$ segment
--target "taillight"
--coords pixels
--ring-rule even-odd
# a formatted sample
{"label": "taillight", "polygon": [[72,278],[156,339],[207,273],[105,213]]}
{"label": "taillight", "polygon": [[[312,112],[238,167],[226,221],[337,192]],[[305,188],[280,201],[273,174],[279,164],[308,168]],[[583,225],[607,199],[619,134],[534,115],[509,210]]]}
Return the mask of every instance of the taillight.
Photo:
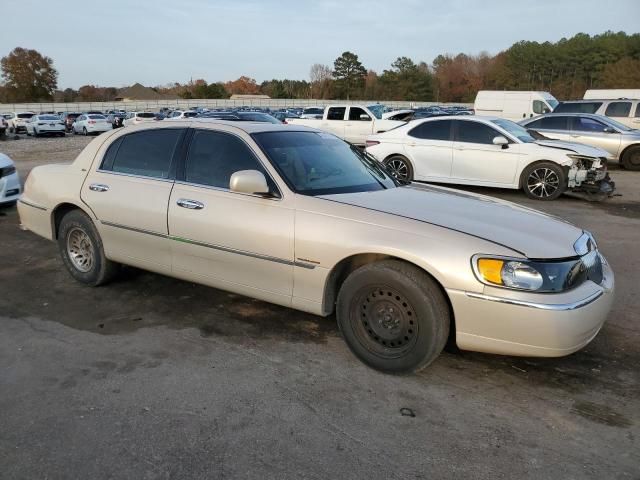
{"label": "taillight", "polygon": [[370,140],[366,140],[366,147],[369,147],[374,146],[380,144],[380,142],[378,141]]}
{"label": "taillight", "polygon": [[91,124],[96,124],[96,121],[92,120],[89,120],[88,123]]}

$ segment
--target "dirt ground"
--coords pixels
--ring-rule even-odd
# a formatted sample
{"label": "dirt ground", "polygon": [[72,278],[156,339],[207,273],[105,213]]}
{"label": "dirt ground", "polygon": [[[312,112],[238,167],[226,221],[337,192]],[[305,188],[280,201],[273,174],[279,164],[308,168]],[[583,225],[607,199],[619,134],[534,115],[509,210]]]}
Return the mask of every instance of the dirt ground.
{"label": "dirt ground", "polygon": [[[111,285],[93,289],[76,284],[65,271],[55,245],[20,229],[15,207],[0,210],[0,478],[132,478],[397,479],[468,478],[640,479],[640,172],[611,171],[620,195],[598,204],[566,196],[550,204],[528,201],[521,192],[473,189],[555,214],[593,232],[616,274],[616,304],[605,327],[587,348],[563,359],[538,359],[495,356],[468,352],[446,351],[430,368],[411,376],[389,376],[369,369],[352,356],[338,333],[334,318],[321,318],[135,269],[128,269]],[[90,139],[68,136],[64,139],[24,139],[0,143],[0,151],[13,158],[23,178],[35,165],[72,160]]]}

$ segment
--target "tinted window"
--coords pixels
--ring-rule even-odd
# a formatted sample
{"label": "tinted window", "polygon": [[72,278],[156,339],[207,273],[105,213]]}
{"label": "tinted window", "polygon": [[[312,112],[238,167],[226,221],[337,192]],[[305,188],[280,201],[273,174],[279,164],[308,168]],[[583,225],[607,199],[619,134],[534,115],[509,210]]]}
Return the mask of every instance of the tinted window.
{"label": "tinted window", "polygon": [[155,116],[155,114],[154,113],[142,112],[141,113],[137,113],[136,116],[139,118],[154,118]]}
{"label": "tinted window", "polygon": [[200,130],[195,133],[190,146],[185,168],[185,181],[193,183],[227,189],[229,188],[230,179],[233,173],[243,170],[258,170],[268,176],[260,163],[244,141],[233,135],[217,132]]}
{"label": "tinted window", "polygon": [[30,118],[35,115],[32,113],[19,113],[17,116],[17,118],[21,118],[23,119]]}
{"label": "tinted window", "polygon": [[103,169],[111,170],[115,172],[159,178],[169,178],[171,162],[175,149],[184,129],[156,129],[135,133],[124,136],[112,160],[109,156],[115,143],[110,148],[103,162]]}
{"label": "tinted window", "polygon": [[547,106],[545,102],[538,100],[534,100],[533,103],[533,112],[537,114],[540,114],[549,113],[550,111],[549,107]]}
{"label": "tinted window", "polygon": [[40,120],[50,120],[48,121],[55,120],[59,120],[59,117],[52,115],[42,115],[38,116],[39,121]]}
{"label": "tinted window", "polygon": [[184,117],[187,118],[192,118],[197,116],[199,114],[196,112],[184,112]]}
{"label": "tinted window", "polygon": [[551,115],[535,121],[531,123],[527,124],[527,128],[537,129],[558,130],[568,130],[568,121],[569,117],[563,116]]}
{"label": "tinted window", "polygon": [[459,142],[482,144],[493,144],[493,138],[502,134],[496,130],[482,123],[473,121],[457,121],[457,132],[455,140]]}
{"label": "tinted window", "polygon": [[345,113],[346,111],[346,107],[333,107],[328,109],[327,120],[344,120]]}
{"label": "tinted window", "polygon": [[603,102],[562,102],[554,109],[554,113],[595,113],[601,106]]}
{"label": "tinted window", "polygon": [[615,117],[628,117],[631,109],[631,102],[611,102],[607,107],[605,113],[606,116]]}
{"label": "tinted window", "polygon": [[[357,107],[351,107],[349,111],[349,120],[355,121],[370,121],[371,119],[367,112],[361,108]],[[368,119],[364,120],[360,119],[361,115],[366,115]]]}
{"label": "tinted window", "polygon": [[103,119],[107,118],[102,115],[88,115],[89,120],[90,119],[95,119],[93,120],[99,119]]}
{"label": "tinted window", "polygon": [[451,127],[453,123],[451,120],[440,120],[438,121],[432,121],[424,122],[408,132],[409,135],[416,138],[431,140],[450,140],[451,136],[450,135]]}
{"label": "tinted window", "polygon": [[574,117],[573,120],[573,131],[594,132],[603,132],[606,127],[606,125],[598,121],[588,117]]}
{"label": "tinted window", "polygon": [[639,101],[636,107],[635,114],[636,119],[637,118],[640,118],[640,103]]}

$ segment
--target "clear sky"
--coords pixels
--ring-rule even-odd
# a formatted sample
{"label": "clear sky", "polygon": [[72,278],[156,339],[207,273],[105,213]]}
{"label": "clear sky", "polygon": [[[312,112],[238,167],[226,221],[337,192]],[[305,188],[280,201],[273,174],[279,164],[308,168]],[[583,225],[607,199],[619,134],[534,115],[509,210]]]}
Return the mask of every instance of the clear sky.
{"label": "clear sky", "polygon": [[439,53],[497,53],[519,40],[554,41],[582,32],[594,34],[609,30],[633,33],[640,31],[640,0],[443,0],[437,1],[399,0],[91,0],[82,2],[46,0],[0,0],[0,57],[17,46],[35,49],[52,58],[59,73],[59,88],[78,87],[85,84],[119,87],[139,82],[149,86],[204,77],[208,82],[233,80],[244,74],[260,81],[273,78],[307,79],[312,63],[333,64],[334,59],[347,49],[356,53],[365,66],[380,72],[399,56],[409,56],[415,61],[431,62]]}

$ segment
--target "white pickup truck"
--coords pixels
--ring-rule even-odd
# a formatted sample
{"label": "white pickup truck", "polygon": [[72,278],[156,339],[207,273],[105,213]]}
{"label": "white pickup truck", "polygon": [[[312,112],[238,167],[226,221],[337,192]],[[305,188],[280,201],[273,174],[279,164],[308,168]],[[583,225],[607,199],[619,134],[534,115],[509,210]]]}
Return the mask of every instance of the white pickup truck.
{"label": "white pickup truck", "polygon": [[319,129],[333,134],[355,145],[365,145],[367,136],[390,130],[407,123],[403,121],[389,120],[382,119],[383,105],[376,105],[367,107],[362,105],[337,104],[325,107],[323,117],[319,119],[311,119],[297,118],[287,119],[287,124],[302,125]]}

